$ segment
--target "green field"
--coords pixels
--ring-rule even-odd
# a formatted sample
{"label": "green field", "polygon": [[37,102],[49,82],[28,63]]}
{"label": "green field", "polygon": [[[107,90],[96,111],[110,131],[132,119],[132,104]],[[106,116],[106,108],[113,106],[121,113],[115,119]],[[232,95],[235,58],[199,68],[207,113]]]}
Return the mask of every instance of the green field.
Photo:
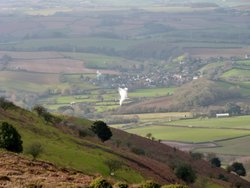
{"label": "green field", "polygon": [[42,39],[33,39],[20,41],[13,44],[0,44],[0,48],[14,48],[27,51],[32,51],[41,49],[46,48],[67,48],[69,52],[73,52],[78,48],[96,47],[97,48],[108,48],[106,49],[114,48],[117,50],[124,50],[128,48],[128,47],[136,44],[138,42],[131,40],[127,40],[111,39],[96,37],[90,37],[86,38],[62,38]]}
{"label": "green field", "polygon": [[195,151],[200,152],[213,153],[227,155],[244,155],[249,156],[250,154],[249,146],[250,144],[250,136],[246,136],[246,137],[232,139],[223,141],[215,142],[218,146],[218,147],[209,148],[205,148],[195,149]]}
{"label": "green field", "polygon": [[200,127],[219,128],[236,128],[249,129],[250,131],[250,116],[238,116],[234,117],[218,118],[210,118],[194,119],[190,119],[174,121],[170,122],[169,124],[177,126],[187,126]]}
{"label": "green field", "polygon": [[240,69],[235,69],[237,68],[233,69],[232,69],[222,74],[224,75],[220,76],[225,79],[229,79],[231,77],[238,79],[249,79],[250,77],[250,70]]}
{"label": "green field", "polygon": [[[202,142],[215,143],[216,147],[203,148],[195,147],[194,151],[200,152],[213,153],[223,154],[230,155],[250,155],[249,147],[250,141],[250,116],[240,116],[224,118],[210,118],[190,119],[185,119],[177,120],[173,121],[174,113],[172,113],[172,122],[168,121],[171,113],[156,113],[155,116],[152,114],[139,114],[137,115],[140,119],[139,123],[135,124],[127,124],[121,125],[122,124],[111,125],[117,128],[122,129],[130,133],[137,134],[142,136],[146,136],[146,134],[151,133],[153,137],[157,139],[180,142],[198,143]],[[183,113],[182,115],[184,115],[188,118],[188,114]],[[179,118],[182,116],[179,112]]]}
{"label": "green field", "polygon": [[243,65],[250,66],[250,60],[239,60],[241,61],[236,61],[236,64],[241,65]]}
{"label": "green field", "polygon": [[139,89],[128,93],[128,96],[132,98],[136,98],[151,97],[157,97],[170,95],[174,93],[175,88],[153,88],[151,89]]}
{"label": "green field", "polygon": [[208,142],[218,140],[231,138],[243,136],[248,135],[250,135],[250,130],[228,130],[220,129],[208,128],[210,129],[198,128],[178,127],[160,126],[154,125],[156,126],[148,126],[135,128],[127,129],[126,131],[130,133],[137,134],[142,136],[146,136],[147,133],[151,133],[156,139],[167,140],[177,141],[194,142]]}
{"label": "green field", "polygon": [[75,59],[82,60],[87,68],[102,69],[116,69],[120,66],[128,66],[142,64],[141,62],[137,61],[128,60],[124,58],[112,56],[102,55],[98,54],[86,53],[76,53],[78,52],[72,53],[67,52],[69,53],[64,52],[66,53],[62,53],[65,57],[69,57],[73,59]]}

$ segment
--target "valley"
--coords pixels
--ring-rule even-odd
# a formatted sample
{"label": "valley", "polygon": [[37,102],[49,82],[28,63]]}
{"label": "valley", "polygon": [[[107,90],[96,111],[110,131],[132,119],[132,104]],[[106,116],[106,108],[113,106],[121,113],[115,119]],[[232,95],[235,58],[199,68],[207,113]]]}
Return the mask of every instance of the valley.
{"label": "valley", "polygon": [[[214,154],[220,158],[224,167],[233,162],[239,160],[246,166],[248,174],[245,178],[249,180],[250,165],[248,148],[250,141],[250,37],[249,29],[250,5],[247,1],[219,0],[207,1],[203,0],[189,1],[132,1],[128,0],[118,1],[99,1],[95,0],[85,1],[74,0],[70,2],[44,1],[37,5],[36,1],[28,0],[22,3],[14,1],[0,1],[0,96],[29,111],[36,105],[42,105],[51,113],[67,119],[67,121],[90,126],[92,121],[102,120],[121,134],[120,130],[130,133],[137,139],[137,135],[144,137],[149,142],[158,142],[186,152],[201,153],[205,155]],[[24,146],[28,148],[28,142],[37,139],[44,145],[48,145],[46,152],[41,158],[65,167],[71,167],[84,172],[97,173],[108,176],[108,170],[104,163],[104,159],[125,156],[130,144],[123,140],[124,151],[113,151],[92,140],[82,141],[57,132],[58,127],[63,132],[78,133],[68,129],[68,125],[47,127],[43,122],[27,112],[23,121],[30,125],[36,124],[33,128],[25,126],[19,129],[24,139]],[[131,160],[135,156],[131,155],[126,168],[118,172],[116,179],[122,179],[130,183],[139,183],[146,177],[154,176],[160,182],[166,182],[156,171],[161,169],[159,163],[149,174]],[[8,113],[7,120],[19,126],[14,120],[20,118],[24,112],[7,112],[1,111],[1,122],[5,121]],[[128,99],[120,106],[118,88],[128,88]],[[116,137],[107,146],[113,148],[119,141]],[[228,113],[228,117],[216,118],[217,114]],[[91,146],[88,152],[77,149]],[[83,157],[90,163],[82,162]],[[171,183],[172,175],[167,182]],[[59,140],[65,144],[60,145]],[[69,160],[74,156],[75,160]],[[147,163],[145,158],[143,165]],[[129,140],[129,136],[125,136]]]}

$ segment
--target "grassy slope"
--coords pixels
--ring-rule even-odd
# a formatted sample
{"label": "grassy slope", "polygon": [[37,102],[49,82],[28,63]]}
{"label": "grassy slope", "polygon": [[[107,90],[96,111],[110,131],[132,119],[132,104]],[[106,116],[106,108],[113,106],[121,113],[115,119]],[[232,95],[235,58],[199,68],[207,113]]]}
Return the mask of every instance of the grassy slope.
{"label": "grassy slope", "polygon": [[[208,176],[208,173],[213,173],[215,178],[221,173],[229,177],[230,181],[241,181],[246,187],[250,185],[233,174],[226,174],[226,172],[221,169],[213,169],[209,164],[204,161],[196,161],[192,160],[189,154],[179,151],[162,144],[117,130],[113,129],[113,135],[112,140],[104,144],[100,143],[96,138],[90,137],[84,137],[84,139],[77,138],[74,134],[74,130],[70,129],[62,125],[57,125],[53,126],[44,124],[43,120],[42,120],[33,113],[18,108],[18,109],[5,111],[1,110],[0,117],[1,121],[7,121],[15,126],[22,136],[24,143],[24,151],[29,144],[35,141],[41,142],[45,150],[41,157],[41,159],[55,163],[60,166],[74,168],[82,171],[88,174],[92,174],[100,173],[107,177],[108,173],[108,169],[106,165],[104,165],[104,160],[111,159],[122,160],[125,165],[124,165],[123,169],[115,173],[115,178],[125,180],[129,182],[139,182],[143,180],[143,176],[148,178],[150,177],[161,183],[169,183],[182,182],[177,179],[168,165],[173,164],[178,161],[190,163],[197,172],[199,177]],[[92,123],[87,120],[75,118],[65,118],[69,123],[77,125],[81,125],[86,128]],[[139,148],[144,149],[147,157],[133,154],[128,151],[132,148]],[[119,147],[114,147],[114,143],[118,140],[122,141]],[[199,166],[205,166],[206,171],[204,171]]]}
{"label": "grassy slope", "polygon": [[[45,124],[41,119],[34,114],[30,112],[24,112],[23,110],[14,111],[2,112],[0,116],[2,122],[6,121],[12,124],[17,128],[21,135],[23,140],[24,150],[33,142],[39,141],[43,146],[45,150],[43,154],[41,155],[41,159],[49,161],[54,163],[60,166],[74,168],[82,171],[86,173],[91,174],[100,173],[106,176],[108,175],[108,169],[106,165],[104,165],[104,161],[108,159],[118,159],[115,155],[105,151],[105,147],[98,144],[99,143],[95,144],[86,140],[80,139],[63,133],[56,128]],[[125,176],[127,181],[139,182],[143,179],[141,175],[132,170],[124,170],[117,175],[119,175],[118,179]],[[89,126],[91,122],[86,120],[82,120],[78,122],[84,126]]]}

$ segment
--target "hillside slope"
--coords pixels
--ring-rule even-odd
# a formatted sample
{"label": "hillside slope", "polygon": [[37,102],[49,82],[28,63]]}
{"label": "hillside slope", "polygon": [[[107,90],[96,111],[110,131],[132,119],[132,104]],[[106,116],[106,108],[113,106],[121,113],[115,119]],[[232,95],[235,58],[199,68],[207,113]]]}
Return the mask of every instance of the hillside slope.
{"label": "hillside slope", "polygon": [[10,188],[17,187],[41,187],[39,186],[48,187],[83,187],[89,185],[93,177],[86,175],[81,172],[73,170],[69,170],[64,168],[59,168],[52,164],[47,162],[39,161],[32,161],[20,155],[9,152],[0,151],[0,187]]}
{"label": "hillside slope", "polygon": [[[213,167],[207,162],[203,160],[195,160],[187,153],[175,149],[164,144],[134,135],[126,133],[120,130],[112,129],[113,135],[112,139],[104,143],[102,143],[90,133],[88,128],[93,123],[87,120],[71,117],[61,117],[60,122],[54,123],[47,123],[33,112],[31,112],[17,107],[5,110],[0,109],[0,122],[7,122],[15,126],[22,136],[25,155],[27,149],[32,142],[39,142],[43,145],[44,151],[39,159],[51,162],[62,168],[73,168],[94,177],[100,174],[113,179],[126,181],[129,183],[139,183],[146,179],[153,179],[161,184],[180,183],[185,184],[182,180],[178,179],[174,173],[174,168],[183,163],[191,165],[196,172],[199,180],[207,179],[211,182],[224,187],[228,187],[236,183],[244,187],[250,187],[250,183],[233,174],[229,173],[222,169]],[[116,171],[114,176],[110,177],[110,170],[105,162],[108,160],[114,160],[122,162],[122,167]],[[5,163],[5,155],[0,156],[4,164],[0,165],[0,170],[6,168],[7,159]],[[47,170],[47,163],[38,162],[31,164],[41,165],[41,169]],[[227,181],[217,180],[220,175],[226,176]],[[79,129],[87,135],[79,137]],[[190,187],[202,187],[197,183],[190,185]],[[19,163],[14,162],[18,168],[23,169],[26,167],[18,166]],[[86,176],[86,184],[90,181],[91,177]],[[32,168],[27,167],[28,171],[32,171]],[[45,173],[42,177],[49,175]],[[64,179],[58,181],[64,181]]]}

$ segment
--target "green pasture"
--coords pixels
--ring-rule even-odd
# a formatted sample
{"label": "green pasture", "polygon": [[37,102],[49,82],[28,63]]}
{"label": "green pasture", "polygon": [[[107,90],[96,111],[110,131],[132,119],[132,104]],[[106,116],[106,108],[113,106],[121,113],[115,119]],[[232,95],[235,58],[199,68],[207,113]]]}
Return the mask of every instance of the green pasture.
{"label": "green pasture", "polygon": [[64,89],[68,87],[68,83],[60,83],[58,74],[38,73],[27,72],[17,71],[1,71],[0,74],[0,87],[4,89],[5,90],[15,90],[19,91],[36,92],[43,92],[49,89]]}
{"label": "green pasture", "polygon": [[202,128],[198,128],[178,127],[164,126],[160,126],[154,125],[156,126],[149,126],[127,129],[126,131],[130,133],[137,134],[141,136],[146,136],[146,134],[151,133],[156,139],[167,140],[177,141],[196,142],[206,142],[224,139],[233,138],[237,137],[242,136],[250,135],[250,130],[230,130],[232,129],[226,130],[222,129],[206,128],[208,129]]}
{"label": "green pasture", "polygon": [[135,98],[153,97],[158,97],[163,96],[170,95],[174,93],[175,88],[171,88],[173,87],[169,88],[156,88],[144,89],[140,89],[130,92],[128,90],[128,97]]}
{"label": "green pasture", "polygon": [[96,102],[97,100],[95,98],[91,97],[88,96],[90,95],[85,95],[69,96],[59,96],[61,95],[57,96],[51,97],[44,99],[43,98],[43,102],[46,102],[53,101],[57,104],[70,104],[72,102]]}
{"label": "green pasture", "polygon": [[234,62],[239,65],[243,65],[250,66],[250,60],[242,60]]}
{"label": "green pasture", "polygon": [[119,108],[119,104],[117,102],[117,105],[113,105],[103,106],[95,106],[96,112],[100,113],[111,110]]}
{"label": "green pasture", "polygon": [[250,95],[250,82],[232,82],[221,80],[216,82],[218,85],[219,86],[229,89],[232,88],[238,88],[240,93],[241,93],[242,96],[246,96],[246,97]]}
{"label": "green pasture", "polygon": [[240,82],[239,85],[245,88],[249,88],[250,90],[250,81],[245,81],[247,82]]}
{"label": "green pasture", "polygon": [[118,66],[122,66],[126,65],[128,66],[132,65],[136,65],[140,63],[141,62],[129,60],[123,58],[112,56],[103,55],[88,53],[76,53],[66,52],[62,54],[66,57],[69,57],[73,59],[76,59],[84,61],[84,65],[89,68],[102,69],[114,69],[118,67]]}
{"label": "green pasture", "polygon": [[224,62],[220,62],[222,61],[218,62],[212,63],[207,64],[200,69],[199,71],[205,74],[210,71],[222,66],[226,63]]}
{"label": "green pasture", "polygon": [[200,152],[214,153],[218,154],[233,155],[244,155],[249,156],[250,154],[249,146],[250,144],[250,136],[246,136],[246,137],[237,138],[223,141],[215,142],[218,146],[218,147],[209,148],[205,148],[195,149],[195,151]]}
{"label": "green pasture", "polygon": [[231,77],[238,79],[243,79],[245,78],[250,79],[250,70],[240,69],[235,68],[233,69],[232,69],[224,73],[223,74],[221,77],[221,78],[228,79]]}
{"label": "green pasture", "polygon": [[187,126],[200,127],[219,128],[229,128],[236,129],[234,128],[245,129],[249,129],[250,131],[250,116],[237,116],[233,117],[217,118],[206,118],[190,119],[186,119],[169,122],[169,124],[177,126]]}
{"label": "green pasture", "polygon": [[44,48],[58,48],[63,47],[69,49],[66,51],[70,51],[74,52],[77,48],[103,48],[120,50],[124,50],[133,45],[137,43],[136,41],[130,40],[112,39],[96,37],[90,37],[86,38],[61,38],[39,39],[32,39],[20,41],[14,44],[0,44],[0,48],[11,48],[13,47],[17,49],[29,51],[38,50]]}
{"label": "green pasture", "polygon": [[82,79],[81,81],[81,76],[83,76],[83,78],[86,77],[92,78],[96,77],[96,74],[88,74],[85,73],[81,74],[63,74],[63,78],[64,77],[66,82],[73,83],[79,83],[83,84],[86,89],[93,89],[97,87],[92,85],[93,84],[88,84],[88,83],[83,81]]}
{"label": "green pasture", "polygon": [[[130,118],[137,117],[143,122],[153,122],[155,123],[165,121],[163,122],[167,122],[172,119],[190,118],[192,117],[192,113],[190,112],[168,112],[164,113],[149,113],[135,114],[123,115],[124,118]],[[115,115],[111,117],[116,117],[116,115]],[[118,116],[119,118],[119,115]]]}

